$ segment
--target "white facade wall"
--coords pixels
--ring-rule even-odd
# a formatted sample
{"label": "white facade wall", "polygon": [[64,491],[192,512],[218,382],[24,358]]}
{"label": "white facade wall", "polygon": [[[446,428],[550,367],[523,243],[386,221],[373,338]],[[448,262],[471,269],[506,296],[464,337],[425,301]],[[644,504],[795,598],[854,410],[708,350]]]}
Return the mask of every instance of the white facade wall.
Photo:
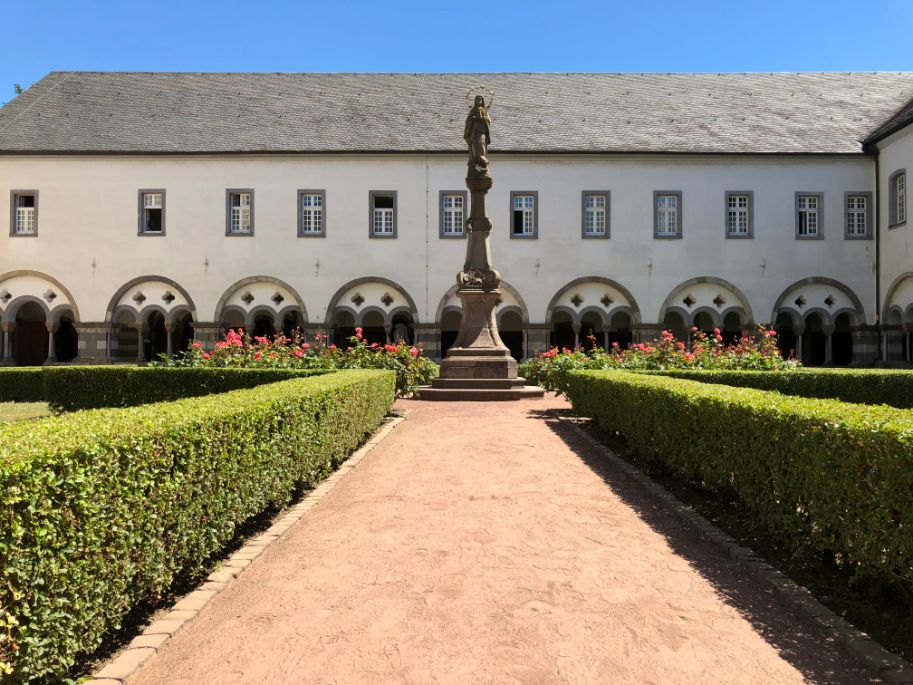
{"label": "white facade wall", "polygon": [[[38,237],[17,237],[0,231],[0,292],[4,273],[26,270],[48,274],[70,291],[82,322],[103,322],[116,291],[135,278],[152,274],[176,281],[191,297],[197,321],[214,321],[217,303],[233,283],[250,276],[270,276],[289,284],[302,298],[309,323],[324,323],[331,300],[346,283],[362,277],[380,277],[395,282],[416,303],[418,323],[431,324],[464,259],[465,241],[439,238],[439,190],[465,190],[463,155],[81,156],[0,156],[0,217],[10,217],[10,191],[39,190]],[[619,283],[636,301],[642,324],[658,324],[664,303],[684,308],[677,285],[704,276],[733,284],[735,296],[723,285],[698,294],[697,309],[712,291],[725,294],[724,311],[743,293],[754,322],[767,323],[783,291],[801,279],[823,276],[845,286],[831,291],[847,307],[861,307],[854,324],[875,324],[875,241],[844,239],[844,192],[874,190],[874,163],[864,155],[833,157],[493,155],[489,213],[493,221],[492,248],[495,266],[520,296],[531,324],[545,324],[550,303],[570,305],[573,289],[561,294],[564,286],[577,278],[600,277]],[[682,240],[653,238],[653,190],[682,190]],[[610,239],[581,239],[581,191],[611,191]],[[297,189],[326,190],[326,237],[297,237]],[[368,193],[372,190],[397,190],[397,238],[370,239]],[[226,236],[226,190],[247,187],[255,190],[254,236]],[[538,239],[510,238],[509,191],[538,191]],[[725,191],[753,191],[753,239],[725,238]],[[824,192],[822,240],[796,239],[795,192]],[[137,236],[139,189],[166,190],[166,235]],[[884,282],[911,262],[909,234],[904,230],[884,243]],[[913,135],[883,150],[882,165],[895,153],[913,170]],[[598,304],[585,294],[583,307]]]}

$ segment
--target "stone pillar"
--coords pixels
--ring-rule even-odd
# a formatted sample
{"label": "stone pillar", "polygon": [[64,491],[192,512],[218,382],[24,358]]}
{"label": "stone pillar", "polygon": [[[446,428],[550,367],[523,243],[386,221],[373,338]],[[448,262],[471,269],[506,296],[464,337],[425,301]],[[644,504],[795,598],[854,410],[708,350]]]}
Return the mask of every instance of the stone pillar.
{"label": "stone pillar", "polygon": [[804,330],[804,326],[801,325],[794,328],[794,332],[796,337],[796,351],[795,353],[797,358],[800,362],[804,362],[803,341]]}
{"label": "stone pillar", "polygon": [[834,328],[829,326],[822,329],[825,337],[825,353],[824,366],[834,366],[832,353],[833,343],[833,338]]}
{"label": "stone pillar", "polygon": [[879,335],[877,329],[871,326],[862,326],[851,329],[852,351],[852,357],[851,366],[869,366],[878,361],[878,339]]}
{"label": "stone pillar", "polygon": [[15,361],[12,352],[12,338],[15,327],[15,322],[11,321],[3,321],[0,325],[3,331],[3,344],[4,348],[2,358],[2,366],[15,366]]}
{"label": "stone pillar", "polygon": [[889,348],[889,336],[887,331],[882,331],[882,354],[881,361],[884,362],[888,361],[889,357],[888,346]]}
{"label": "stone pillar", "polygon": [[112,341],[115,329],[111,323],[105,322],[79,322],[74,324],[78,335],[78,347],[77,356],[73,363],[82,365],[91,364],[109,364],[112,360]]}
{"label": "stone pillar", "polygon": [[603,346],[606,351],[611,351],[611,345],[609,339],[611,328],[609,325],[603,325],[602,329],[603,337]]}
{"label": "stone pillar", "polygon": [[580,346],[580,336],[581,324],[572,324],[572,329],[574,333],[574,345],[575,349]]}
{"label": "stone pillar", "polygon": [[54,334],[59,327],[53,323],[47,323],[46,327],[48,334],[48,346],[47,359],[45,360],[44,365],[52,365],[56,363],[55,354],[55,345]]}
{"label": "stone pillar", "polygon": [[385,324],[384,326],[385,334],[385,338],[386,344],[391,344],[392,342],[391,336],[393,327],[392,324]]}
{"label": "stone pillar", "polygon": [[210,350],[214,349],[215,343],[220,339],[222,326],[217,322],[191,322],[191,326],[194,336],[194,340],[201,343],[202,347],[206,350]]}
{"label": "stone pillar", "polygon": [[133,325],[137,332],[137,353],[136,364],[145,364],[143,333],[144,327],[144,323],[137,323]]}
{"label": "stone pillar", "polygon": [[175,323],[165,323],[166,337],[166,352],[168,357],[172,357],[174,352],[173,349],[173,333],[175,329]]}

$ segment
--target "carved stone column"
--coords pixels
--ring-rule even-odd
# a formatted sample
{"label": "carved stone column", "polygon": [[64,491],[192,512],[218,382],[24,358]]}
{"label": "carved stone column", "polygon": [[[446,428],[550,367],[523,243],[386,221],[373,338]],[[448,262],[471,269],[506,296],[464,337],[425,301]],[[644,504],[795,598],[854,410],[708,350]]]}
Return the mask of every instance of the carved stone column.
{"label": "carved stone column", "polygon": [[137,355],[136,364],[143,364],[146,362],[144,354],[144,344],[143,337],[144,323],[137,323],[133,326],[137,332]]}
{"label": "carved stone column", "polygon": [[830,327],[824,327],[823,331],[825,338],[825,353],[824,366],[833,366],[833,338],[834,328],[829,326]]}
{"label": "carved stone column", "polygon": [[44,365],[52,365],[56,362],[55,355],[55,344],[54,335],[58,328],[57,324],[51,323],[46,323],[46,329],[48,333],[48,346],[47,359],[45,360]]}
{"label": "carved stone column", "polygon": [[173,333],[175,329],[175,325],[172,321],[172,323],[165,323],[166,337],[166,352],[168,357],[173,357]]}
{"label": "carved stone column", "polygon": [[12,352],[12,339],[15,328],[15,322],[9,321],[3,321],[0,325],[3,331],[3,345],[2,366],[15,366],[15,361]]}
{"label": "carved stone column", "polygon": [[796,356],[799,361],[804,363],[803,338],[804,330],[804,326],[801,325],[794,328],[794,333],[796,337]]}

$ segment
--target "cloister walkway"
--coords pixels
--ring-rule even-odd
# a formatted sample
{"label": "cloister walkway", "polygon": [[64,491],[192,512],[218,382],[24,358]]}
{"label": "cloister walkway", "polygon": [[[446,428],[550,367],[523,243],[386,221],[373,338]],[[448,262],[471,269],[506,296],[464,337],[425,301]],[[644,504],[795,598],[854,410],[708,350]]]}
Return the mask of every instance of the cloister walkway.
{"label": "cloister walkway", "polygon": [[567,405],[549,396],[542,400],[498,404],[400,402],[413,412],[319,503],[127,681],[131,685],[334,683],[637,683],[864,683],[868,677],[831,646],[822,634],[797,619],[714,547],[695,536],[654,497],[601,461],[597,452],[571,428],[548,417],[547,410]]}

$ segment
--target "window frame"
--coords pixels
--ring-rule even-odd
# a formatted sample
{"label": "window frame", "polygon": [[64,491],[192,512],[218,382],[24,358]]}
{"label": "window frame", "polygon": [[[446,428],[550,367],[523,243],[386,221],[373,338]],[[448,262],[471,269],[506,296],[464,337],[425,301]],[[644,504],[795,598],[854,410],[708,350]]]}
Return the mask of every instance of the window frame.
{"label": "window frame", "polygon": [[[663,240],[669,239],[674,240],[683,238],[683,192],[679,190],[653,190],[653,238]],[[676,225],[676,233],[658,233],[658,219],[659,215],[658,200],[662,196],[677,196]]]}
{"label": "window frame", "polygon": [[[844,194],[844,204],[843,208],[844,214],[844,238],[848,240],[869,240],[873,239],[873,228],[872,224],[873,216],[873,193],[869,191],[846,191]],[[849,213],[848,202],[851,197],[865,197],[866,205],[864,212],[865,222],[865,235],[850,235],[848,217]]]}
{"label": "window frame", "polygon": [[[534,240],[538,238],[538,214],[539,202],[538,191],[510,191],[509,196],[509,217],[508,226],[511,239],[530,240]],[[513,216],[514,208],[513,206],[514,198],[519,196],[531,196],[533,200],[532,214],[533,218],[533,229],[531,233],[521,234],[515,233],[513,229]]]}
{"label": "window frame", "polygon": [[[581,193],[581,235],[582,239],[609,239],[611,230],[611,191],[607,190],[583,190]],[[605,225],[603,233],[588,233],[586,229],[586,215],[587,211],[586,202],[588,196],[597,196],[599,195],[605,196],[605,205],[604,209],[605,221]]]}
{"label": "window frame", "polygon": [[[398,204],[397,191],[393,190],[369,190],[369,238],[376,239],[396,239],[398,236]],[[393,202],[392,214],[393,224],[391,233],[375,233],[374,226],[374,203],[376,197],[391,197]]]}
{"label": "window frame", "polygon": [[[162,237],[166,235],[167,221],[166,223],[167,199],[165,189],[140,189],[138,192],[138,236],[147,237]],[[161,194],[162,198],[162,205],[161,210],[162,214],[161,231],[144,231],[143,223],[144,201],[145,194]]]}
{"label": "window frame", "polygon": [[[747,190],[725,190],[724,219],[724,231],[726,239],[733,239],[737,240],[754,238],[754,192]],[[730,206],[729,208],[730,197],[747,196],[747,205],[746,209],[747,217],[747,233],[734,233],[730,231],[729,222],[729,218]]]}
{"label": "window frame", "polygon": [[[797,191],[795,194],[794,206],[795,224],[795,240],[824,240],[824,193],[819,191]],[[799,200],[804,197],[817,197],[817,211],[816,235],[800,235],[800,217]]]}
{"label": "window frame", "polygon": [[[905,167],[901,168],[892,173],[889,178],[888,185],[888,213],[889,219],[888,228],[891,229],[902,226],[906,224],[909,212],[909,204],[908,200],[909,194],[908,181]],[[896,191],[897,181],[902,176],[904,180],[904,216],[903,221],[899,220],[898,213],[897,193]]]}
{"label": "window frame", "polygon": [[[444,239],[463,239],[467,238],[466,223],[468,216],[469,202],[468,191],[464,190],[441,190],[439,193],[439,201],[438,205],[439,211],[439,238]],[[444,203],[444,199],[448,196],[461,196],[463,199],[463,220],[462,229],[459,234],[453,233],[445,233],[444,228],[444,218],[445,214]]]}
{"label": "window frame", "polygon": [[[233,237],[253,237],[255,228],[255,195],[253,189],[245,188],[231,188],[226,190],[226,222],[225,235]],[[250,194],[250,203],[249,207],[250,215],[250,226],[248,231],[231,231],[232,209],[232,195]]]}
{"label": "window frame", "polygon": [[[16,189],[10,191],[10,237],[37,237],[39,233],[39,190]],[[31,232],[17,232],[17,207],[16,205],[18,196],[34,196],[34,221],[35,229]]]}
{"label": "window frame", "polygon": [[[296,233],[298,238],[319,238],[326,237],[327,216],[326,193],[326,189],[297,189],[296,194],[297,207],[296,211],[297,223]],[[303,220],[304,212],[301,201],[304,195],[319,195],[321,198],[321,210],[320,231],[303,231]]]}

